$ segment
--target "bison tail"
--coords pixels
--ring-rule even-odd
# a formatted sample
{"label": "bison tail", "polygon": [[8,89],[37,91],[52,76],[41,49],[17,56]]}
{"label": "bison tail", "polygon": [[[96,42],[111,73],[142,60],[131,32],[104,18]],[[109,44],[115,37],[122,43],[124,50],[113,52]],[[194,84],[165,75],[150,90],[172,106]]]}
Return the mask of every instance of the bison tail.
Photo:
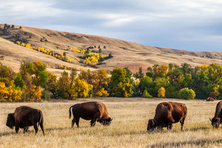
{"label": "bison tail", "polygon": [[69,118],[71,118],[71,111],[73,107],[72,105],[69,109]]}
{"label": "bison tail", "polygon": [[42,122],[43,124],[43,115],[41,111],[39,111],[39,115],[40,119],[39,118],[38,127]]}

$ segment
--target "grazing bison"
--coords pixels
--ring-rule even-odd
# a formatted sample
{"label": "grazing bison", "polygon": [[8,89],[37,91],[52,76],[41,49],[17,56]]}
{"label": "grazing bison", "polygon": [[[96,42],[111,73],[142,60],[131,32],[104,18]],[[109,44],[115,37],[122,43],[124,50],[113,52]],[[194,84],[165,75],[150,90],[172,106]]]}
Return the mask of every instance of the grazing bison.
{"label": "grazing bison", "polygon": [[210,119],[212,126],[218,128],[220,124],[221,122],[222,124],[222,101],[221,101],[217,103],[215,114],[213,118],[211,119]]}
{"label": "grazing bison", "polygon": [[112,119],[108,116],[108,112],[106,107],[103,103],[99,102],[86,102],[84,103],[76,104],[70,107],[69,110],[69,118],[71,118],[71,109],[74,117],[72,121],[72,126],[73,128],[75,122],[78,128],[79,126],[79,119],[82,118],[86,120],[91,120],[91,126],[95,126],[96,121],[97,121],[104,125],[108,125],[107,126],[111,124]]}
{"label": "grazing bison", "polygon": [[39,124],[42,130],[44,136],[43,120],[43,115],[41,110],[36,109],[26,106],[20,106],[15,109],[14,113],[10,113],[8,114],[6,126],[10,127],[12,130],[15,125],[16,134],[17,132],[18,134],[19,128],[23,128],[24,129],[24,133],[28,131],[28,127],[33,125],[36,133],[38,132],[38,128],[37,123]]}
{"label": "grazing bison", "polygon": [[154,119],[150,119],[148,122],[147,130],[148,132],[152,131],[156,128],[163,130],[162,129],[163,127],[167,127],[167,129],[171,129],[172,128],[172,124],[175,123],[180,122],[181,124],[181,130],[183,130],[183,126],[185,118],[186,118],[187,112],[187,108],[185,105],[185,104],[173,102],[162,102],[157,105]]}
{"label": "grazing bison", "polygon": [[213,101],[215,100],[211,97],[209,97],[205,100],[208,101]]}

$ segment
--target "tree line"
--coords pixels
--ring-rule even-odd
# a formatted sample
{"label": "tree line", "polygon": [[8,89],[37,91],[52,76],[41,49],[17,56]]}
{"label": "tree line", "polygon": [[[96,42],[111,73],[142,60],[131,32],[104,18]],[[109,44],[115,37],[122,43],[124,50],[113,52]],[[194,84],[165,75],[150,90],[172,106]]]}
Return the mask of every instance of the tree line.
{"label": "tree line", "polygon": [[46,71],[46,65],[40,61],[29,62],[23,61],[21,64],[19,72],[15,73],[11,68],[0,63],[0,101],[8,101],[12,102],[19,101],[39,101],[42,99],[50,99],[50,93],[52,97],[56,99],[72,99],[84,97],[144,97],[148,98],[153,97],[160,97],[190,99],[205,99],[210,96],[216,99],[222,99],[222,66],[217,64],[203,65],[192,67],[188,64],[184,63],[179,66],[174,64],[167,64],[159,65],[155,64],[147,69],[145,74],[140,67],[139,71],[133,74],[128,68],[115,68],[108,74],[106,70],[101,69],[96,71],[86,70],[88,71],[81,70],[79,73],[77,69],[72,68],[68,71],[64,71],[59,77],[51,73]]}

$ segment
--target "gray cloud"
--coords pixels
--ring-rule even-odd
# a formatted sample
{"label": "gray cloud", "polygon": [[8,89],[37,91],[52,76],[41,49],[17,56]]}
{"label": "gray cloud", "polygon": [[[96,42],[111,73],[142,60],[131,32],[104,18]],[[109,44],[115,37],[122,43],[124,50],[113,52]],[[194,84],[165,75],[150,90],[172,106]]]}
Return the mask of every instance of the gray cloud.
{"label": "gray cloud", "polygon": [[110,37],[132,41],[147,45],[173,48],[189,50],[209,50],[222,51],[220,42],[222,37],[221,24],[222,15],[221,10],[222,2],[214,0],[190,0],[184,1],[170,0],[166,1],[158,0],[153,1],[149,0],[111,0],[57,0],[1,0],[0,5],[0,19],[1,23],[8,23],[36,27],[52,29],[79,33],[92,34]]}

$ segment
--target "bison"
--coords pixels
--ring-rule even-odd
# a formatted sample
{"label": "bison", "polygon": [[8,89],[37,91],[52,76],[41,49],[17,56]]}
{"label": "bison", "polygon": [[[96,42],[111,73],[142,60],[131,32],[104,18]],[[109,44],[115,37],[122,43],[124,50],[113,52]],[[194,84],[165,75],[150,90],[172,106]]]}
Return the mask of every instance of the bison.
{"label": "bison", "polygon": [[215,100],[211,97],[209,97],[205,100],[208,101],[213,101]]}
{"label": "bison", "polygon": [[43,122],[43,115],[41,110],[35,109],[28,106],[20,106],[15,109],[14,113],[9,113],[7,119],[6,126],[7,126],[12,129],[15,125],[15,130],[17,134],[19,130],[19,128],[23,128],[24,129],[24,133],[28,131],[28,127],[33,125],[35,130],[35,135],[38,131],[38,129],[37,122],[40,126],[42,130],[44,136],[45,135],[44,131]]}
{"label": "bison", "polygon": [[175,123],[180,122],[181,124],[181,130],[183,130],[183,127],[184,123],[187,113],[187,108],[185,104],[173,102],[162,102],[157,105],[154,119],[149,119],[147,129],[148,132],[153,131],[155,128],[163,130],[162,129],[163,127],[167,127],[168,130],[172,129],[172,124]]}
{"label": "bison", "polygon": [[110,125],[112,120],[108,115],[108,112],[106,107],[103,103],[97,101],[93,102],[88,102],[76,104],[70,107],[69,110],[69,118],[71,118],[71,111],[72,109],[73,117],[73,118],[71,126],[73,127],[76,122],[77,127],[79,127],[79,119],[81,118],[87,120],[91,120],[91,126],[95,126],[96,121],[101,123],[102,124],[106,126]]}
{"label": "bison", "polygon": [[212,126],[218,128],[220,124],[221,122],[222,124],[222,101],[221,101],[217,103],[215,114],[213,118],[211,119],[210,119]]}

